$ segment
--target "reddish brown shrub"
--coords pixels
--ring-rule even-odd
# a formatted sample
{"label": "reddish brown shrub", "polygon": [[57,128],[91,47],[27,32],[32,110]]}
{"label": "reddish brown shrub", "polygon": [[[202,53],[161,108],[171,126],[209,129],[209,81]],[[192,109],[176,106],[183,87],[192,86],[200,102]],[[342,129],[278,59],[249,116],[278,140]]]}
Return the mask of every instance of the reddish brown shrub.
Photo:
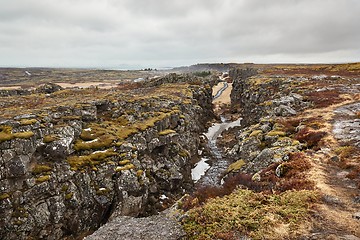
{"label": "reddish brown shrub", "polygon": [[360,166],[357,166],[355,167],[351,170],[351,172],[346,176],[350,179],[356,180],[356,179],[360,180]]}
{"label": "reddish brown shrub", "polygon": [[294,153],[291,153],[289,157],[289,161],[285,164],[286,169],[287,169],[284,176],[287,177],[297,176],[300,172],[301,173],[305,172],[311,168],[311,164],[302,152],[298,152]]}
{"label": "reddish brown shrub", "polygon": [[317,147],[319,142],[327,133],[323,131],[314,131],[307,127],[303,127],[295,136],[296,137],[294,138],[303,143],[306,143],[309,148]]}
{"label": "reddish brown shrub", "polygon": [[322,108],[327,107],[334,104],[339,103],[342,101],[342,100],[340,96],[340,92],[337,90],[326,90],[324,91],[313,91],[309,93],[306,94],[306,100],[307,100],[313,103],[316,108]]}
{"label": "reddish brown shrub", "polygon": [[281,119],[277,122],[283,126],[282,130],[288,134],[294,134],[296,131],[296,127],[300,124],[301,120],[302,119]]}

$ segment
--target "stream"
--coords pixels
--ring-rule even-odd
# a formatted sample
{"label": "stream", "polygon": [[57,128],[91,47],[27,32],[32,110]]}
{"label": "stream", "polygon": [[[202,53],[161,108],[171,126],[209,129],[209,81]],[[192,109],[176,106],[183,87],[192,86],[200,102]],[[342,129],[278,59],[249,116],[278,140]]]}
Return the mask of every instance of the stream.
{"label": "stream", "polygon": [[[240,126],[241,118],[232,122],[228,122],[225,118],[221,116],[221,123],[216,123],[209,127],[208,131],[205,135],[208,140],[208,148],[209,146],[211,156],[207,156],[201,157],[201,159],[195,166],[192,170],[192,178],[194,182],[197,187],[208,186],[217,186],[221,185],[221,181],[223,172],[227,169],[230,163],[228,159],[224,158],[222,153],[220,149],[219,150],[216,143],[218,137],[220,137],[222,132],[228,129],[233,127]],[[211,164],[208,163],[211,162]]]}

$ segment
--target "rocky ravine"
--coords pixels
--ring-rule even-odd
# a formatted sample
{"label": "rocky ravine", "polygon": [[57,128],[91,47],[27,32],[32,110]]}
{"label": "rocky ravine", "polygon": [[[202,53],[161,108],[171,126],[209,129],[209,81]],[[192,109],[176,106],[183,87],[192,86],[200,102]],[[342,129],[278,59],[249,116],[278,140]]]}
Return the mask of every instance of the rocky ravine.
{"label": "rocky ravine", "polygon": [[[211,87],[200,80],[182,76],[172,75],[158,80],[153,84],[147,82],[144,88],[125,86],[121,89],[104,90],[96,89],[72,90],[62,90],[49,94],[35,93],[24,96],[2,96],[2,111],[0,126],[0,239],[60,239],[85,235],[96,229],[110,218],[114,219],[118,216],[137,216],[150,214],[167,207],[168,202],[192,186],[190,160],[197,155],[200,133],[204,131],[204,124],[212,116],[211,99]],[[178,77],[180,83],[168,84]]]}
{"label": "rocky ravine", "polygon": [[[249,238],[260,239],[357,239],[359,226],[357,215],[359,190],[353,181],[346,177],[347,173],[335,166],[333,162],[347,162],[345,155],[351,156],[353,164],[357,164],[358,155],[349,153],[350,146],[339,147],[331,137],[332,123],[335,119],[334,130],[349,142],[351,137],[356,147],[358,129],[356,115],[358,111],[358,104],[346,105],[359,99],[359,90],[358,79],[346,76],[342,77],[324,76],[321,69],[309,74],[306,68],[297,71],[298,75],[273,73],[255,69],[237,68],[229,72],[234,82],[231,97],[233,111],[240,111],[242,117],[241,126],[222,133],[218,140],[222,149],[218,152],[228,165],[218,170],[215,163],[206,174],[217,176],[224,176],[225,184],[221,187],[214,180],[210,187],[195,194],[180,204],[192,209],[180,218],[187,232],[186,239],[245,239]],[[86,239],[92,240],[103,239],[150,239],[156,237],[160,239],[180,239],[185,235],[171,216],[171,210],[159,216],[139,219],[121,217],[114,219]],[[207,201],[205,196],[212,197],[230,193],[237,185],[250,189],[251,194],[258,192],[262,202],[256,205],[257,197],[238,202],[243,195],[248,196],[249,192],[245,190],[238,190],[229,195]],[[334,118],[330,114],[334,111],[338,114],[351,110],[350,119]],[[291,195],[278,210],[278,201],[271,203],[271,198],[279,199]],[[312,202],[320,196],[321,200],[317,201],[316,209]],[[262,208],[267,210],[261,210],[254,215],[253,213]],[[357,165],[347,167],[356,169]],[[340,214],[342,220],[336,218]],[[265,196],[270,198],[264,201]],[[328,191],[332,188],[337,190]]]}
{"label": "rocky ravine", "polygon": [[[222,144],[228,158],[234,160],[227,170],[227,177],[235,176],[244,185],[256,191],[269,191],[275,193],[290,190],[312,189],[317,191],[321,199],[313,209],[313,217],[306,227],[308,231],[296,233],[295,229],[276,238],[323,239],[359,239],[360,235],[359,208],[360,183],[359,150],[359,103],[360,99],[359,68],[347,71],[348,66],[316,66],[298,67],[294,68],[294,74],[286,67],[271,70],[267,69],[257,72],[252,69],[241,68],[230,71],[230,75],[233,79],[233,90],[231,96],[233,109],[241,112],[243,118],[241,130],[235,130],[223,135]],[[251,181],[246,180],[247,175],[251,177]]]}

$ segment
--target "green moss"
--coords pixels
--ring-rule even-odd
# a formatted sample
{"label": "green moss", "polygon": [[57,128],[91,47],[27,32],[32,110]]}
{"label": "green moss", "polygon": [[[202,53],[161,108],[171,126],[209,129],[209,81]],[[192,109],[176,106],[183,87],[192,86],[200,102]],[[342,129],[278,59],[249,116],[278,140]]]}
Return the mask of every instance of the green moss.
{"label": "green moss", "polygon": [[160,132],[159,133],[160,136],[168,135],[169,134],[176,133],[176,131],[171,129],[168,129],[164,130]]}
{"label": "green moss", "polygon": [[286,133],[282,131],[279,131],[273,130],[269,132],[268,131],[267,136],[277,136],[282,137],[286,136]]}
{"label": "green moss", "polygon": [[129,164],[127,165],[126,165],[122,167],[116,167],[115,170],[117,172],[128,170],[136,168],[135,167],[135,165],[133,164]]}
{"label": "green moss", "polygon": [[131,163],[131,161],[127,159],[124,160],[120,161],[119,160],[119,165],[123,165],[121,166],[126,165],[130,163]]}
{"label": "green moss", "polygon": [[89,131],[82,131],[81,135],[80,136],[81,139],[85,141],[89,141],[93,140],[97,138],[97,136]]}
{"label": "green moss", "polygon": [[87,141],[77,140],[74,145],[74,149],[77,151],[88,150],[94,149],[93,150],[105,148],[108,148],[112,146],[112,144],[116,138],[114,136],[110,135],[104,135],[100,137],[99,137],[97,141]]}
{"label": "green moss", "polygon": [[52,167],[51,167],[47,165],[36,164],[32,169],[32,173],[37,174],[42,174],[40,173],[48,172],[52,170]]}
{"label": "green moss", "polygon": [[[312,191],[289,191],[279,195],[267,195],[246,190],[238,189],[231,194],[221,198],[210,199],[204,206],[193,209],[187,213],[188,217],[183,221],[183,225],[189,239],[218,239],[221,234],[230,234],[235,232],[239,235],[244,235],[254,239],[290,239],[296,235],[296,231],[301,228],[301,224],[307,220],[311,203],[317,199],[317,195]],[[278,226],[287,226],[287,232],[282,232],[277,231]]]}
{"label": "green moss", "polygon": [[183,149],[180,151],[179,150],[179,154],[180,156],[185,158],[190,157],[190,154],[187,150]]}
{"label": "green moss", "polygon": [[36,180],[36,183],[40,184],[38,183],[42,183],[49,180],[50,179],[50,175],[43,175],[45,176],[41,176],[37,178],[36,178],[35,182]]}
{"label": "green moss", "polygon": [[271,101],[266,101],[261,104],[262,105],[266,106],[270,106],[274,103]]}
{"label": "green moss", "polygon": [[66,192],[69,188],[69,186],[67,185],[63,185],[61,189],[62,192]]}
{"label": "green moss", "polygon": [[9,141],[7,140],[12,140],[14,137],[12,133],[12,127],[10,126],[5,125],[1,125],[0,128],[0,142]]}
{"label": "green moss", "polygon": [[56,135],[46,135],[45,137],[44,135],[43,142],[46,143],[50,143],[58,139],[58,136]]}
{"label": "green moss", "polygon": [[141,177],[142,176],[144,171],[142,170],[138,170],[136,173],[137,177]]}
{"label": "green moss", "polygon": [[82,118],[79,116],[64,116],[63,115],[62,120],[67,121],[79,120]]}
{"label": "green moss", "polygon": [[19,225],[18,226],[23,224],[24,222],[20,220],[16,220],[12,223],[15,225]]}
{"label": "green moss", "polygon": [[300,143],[298,140],[292,140],[292,146],[296,146],[301,144]]}
{"label": "green moss", "polygon": [[66,193],[65,198],[66,200],[70,200],[73,196],[75,194],[71,192],[67,194]]}
{"label": "green moss", "polygon": [[36,123],[38,121],[35,119],[24,119],[20,121],[20,125],[24,126],[27,125],[32,125]]}
{"label": "green moss", "polygon": [[257,136],[261,134],[262,134],[262,130],[255,130],[252,132],[251,133],[249,136],[250,137]]}
{"label": "green moss", "polygon": [[114,150],[109,149],[109,150],[101,152],[93,153],[89,155],[81,156],[72,156],[68,157],[67,161],[73,170],[77,170],[82,168],[85,167],[93,167],[101,163],[108,158],[113,156],[117,156],[119,154],[113,151]]}
{"label": "green moss", "polygon": [[33,135],[34,137],[34,133],[31,131],[27,131],[25,132],[21,132],[13,133],[13,135],[15,138],[28,139],[32,137]]}
{"label": "green moss", "polygon": [[27,218],[29,215],[26,209],[21,207],[16,207],[11,215],[12,217],[17,218]]}
{"label": "green moss", "polygon": [[96,191],[96,195],[101,195],[99,196],[103,195],[107,195],[110,191],[110,190],[105,188],[101,188]]}
{"label": "green moss", "polygon": [[239,170],[240,168],[246,164],[244,160],[241,159],[231,164],[230,165],[227,169],[226,172],[228,173],[230,172]]}
{"label": "green moss", "polygon": [[8,193],[2,193],[4,194],[0,194],[0,201],[4,200],[11,197],[10,196]]}
{"label": "green moss", "polygon": [[8,141],[13,139],[15,137],[11,134],[5,133],[4,132],[0,132],[0,143],[3,142]]}

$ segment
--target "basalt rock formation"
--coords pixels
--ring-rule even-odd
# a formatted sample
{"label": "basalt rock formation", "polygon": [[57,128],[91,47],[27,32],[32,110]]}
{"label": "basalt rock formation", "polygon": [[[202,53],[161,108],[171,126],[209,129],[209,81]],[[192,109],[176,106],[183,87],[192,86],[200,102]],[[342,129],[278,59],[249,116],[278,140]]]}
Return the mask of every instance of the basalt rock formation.
{"label": "basalt rock formation", "polygon": [[[0,127],[0,239],[59,239],[84,235],[96,229],[109,219],[114,219],[118,216],[136,216],[152,214],[166,207],[173,198],[192,186],[190,160],[197,156],[200,133],[204,131],[204,123],[213,116],[211,104],[212,99],[211,86],[200,80],[178,83],[170,83],[167,77],[141,87],[126,86],[121,89],[102,90],[98,89],[83,89],[63,90],[52,87],[26,96],[7,96],[0,99],[3,104]],[[177,75],[171,75],[172,82],[176,82]]]}

